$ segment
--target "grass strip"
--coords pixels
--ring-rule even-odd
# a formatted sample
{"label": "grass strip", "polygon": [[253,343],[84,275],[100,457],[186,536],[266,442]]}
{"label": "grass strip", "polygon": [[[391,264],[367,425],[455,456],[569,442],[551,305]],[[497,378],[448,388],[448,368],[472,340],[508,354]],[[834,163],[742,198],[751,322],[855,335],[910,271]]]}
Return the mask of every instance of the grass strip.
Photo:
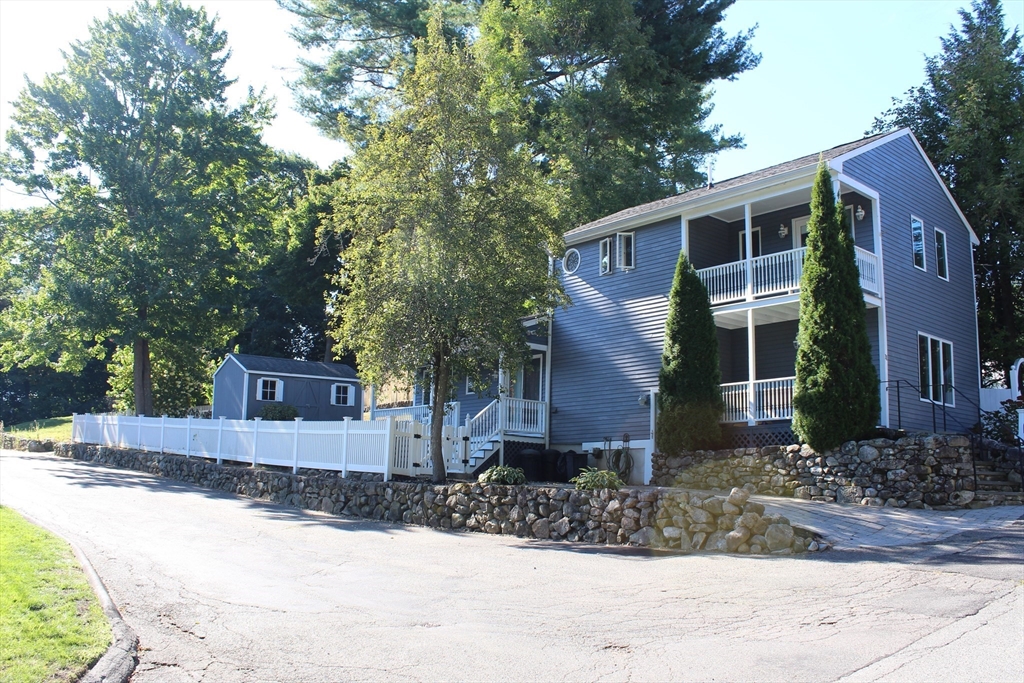
{"label": "grass strip", "polygon": [[111,641],[110,626],[69,546],[61,539],[28,522],[9,508],[0,507],[0,647],[0,681],[13,683],[75,681],[105,652]]}
{"label": "grass strip", "polygon": [[21,438],[40,440],[69,441],[71,437],[72,423],[72,415],[41,420],[28,421],[4,428],[8,434]]}

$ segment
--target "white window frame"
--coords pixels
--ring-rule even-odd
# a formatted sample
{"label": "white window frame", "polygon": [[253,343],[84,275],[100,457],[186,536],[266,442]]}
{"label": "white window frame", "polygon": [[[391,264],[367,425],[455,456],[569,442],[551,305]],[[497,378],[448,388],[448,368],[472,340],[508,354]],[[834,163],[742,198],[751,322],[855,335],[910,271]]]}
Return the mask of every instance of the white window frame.
{"label": "white window frame", "polygon": [[[269,377],[262,377],[258,379],[256,395],[256,400],[264,402],[283,402],[284,391],[283,393],[284,382],[281,379]],[[275,382],[275,388],[274,394],[275,398],[271,399],[263,399],[265,384],[268,382]]]}
{"label": "white window frame", "polygon": [[[331,387],[331,405],[342,406],[355,406],[355,388],[353,385],[346,383],[334,383]],[[346,402],[338,402],[338,388],[347,388],[346,397]]]}
{"label": "white window frame", "polygon": [[[924,272],[927,272],[925,240],[925,224],[923,220],[911,214],[911,236],[912,260],[914,267]],[[914,233],[915,220],[920,226],[920,247],[921,265],[918,265],[917,260],[918,249]]]}
{"label": "white window frame", "polygon": [[[579,251],[573,247],[566,250],[566,251],[562,259],[562,272],[567,275],[572,275],[578,270],[581,263],[581,257]],[[570,270],[566,268],[566,263],[570,258],[570,254],[574,254],[576,259],[576,267]]]}
{"label": "white window frame", "polygon": [[[752,250],[759,255],[752,258],[758,258],[763,255],[763,246],[761,238],[761,227],[753,227],[751,241],[752,239],[752,246],[756,237],[757,248]],[[744,229],[738,233],[739,239],[738,254],[740,262],[741,261],[745,260],[745,236],[746,230]]]}
{"label": "white window frame", "polygon": [[[806,229],[809,223],[810,215],[805,215],[791,220],[791,231],[794,250],[802,248],[801,239],[801,234],[808,234]],[[804,228],[803,232],[800,228]]]}
{"label": "white window frame", "polygon": [[[921,339],[927,340],[928,353],[927,357],[928,363],[927,373],[928,377],[928,396],[920,396],[920,401],[955,408],[955,355],[952,342],[918,330],[918,349],[919,357],[918,362],[919,374],[922,367],[920,352]],[[945,364],[945,347],[948,346],[949,354],[949,375],[951,388],[947,396],[941,396],[942,386],[946,382],[940,381],[940,399],[934,399],[935,391],[931,380],[934,375],[934,370],[932,366],[932,352],[931,345],[933,341],[939,343],[940,380],[946,379],[942,375],[942,370]],[[919,376],[918,381],[922,381],[921,392],[925,390],[923,379]]]}
{"label": "white window frame", "polygon": [[599,246],[599,275],[606,275],[611,274],[612,270],[611,261],[611,238],[609,237],[601,240]]}
{"label": "white window frame", "polygon": [[[635,232],[621,232],[616,234],[616,259],[618,270],[630,270],[635,268],[636,255],[635,252]],[[630,258],[627,264],[626,255],[625,242],[628,240],[630,247]]]}
{"label": "white window frame", "polygon": [[[934,229],[935,236],[936,270],[938,277],[943,280],[949,281],[948,244],[947,235],[945,231],[939,228]],[[939,237],[940,233],[942,237],[941,259],[940,260]]]}

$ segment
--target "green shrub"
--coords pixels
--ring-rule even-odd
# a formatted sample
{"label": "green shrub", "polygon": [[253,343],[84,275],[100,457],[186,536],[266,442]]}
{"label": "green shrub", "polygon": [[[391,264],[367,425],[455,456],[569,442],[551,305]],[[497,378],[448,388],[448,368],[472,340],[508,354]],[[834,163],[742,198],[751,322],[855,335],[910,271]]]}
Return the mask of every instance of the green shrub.
{"label": "green shrub", "polygon": [[618,489],[623,487],[624,483],[616,472],[609,470],[600,470],[596,468],[591,467],[583,469],[579,475],[569,480],[579,490]]}
{"label": "green shrub", "polygon": [[662,408],[658,415],[656,427],[656,443],[660,452],[670,455],[678,455],[683,451],[714,449],[720,447],[722,440],[722,433],[720,423],[721,410],[719,406],[704,404],[686,404]]}
{"label": "green shrub", "polygon": [[285,421],[294,420],[298,415],[298,411],[296,407],[288,404],[270,404],[265,406],[259,411],[258,416],[266,420],[273,421]]}
{"label": "green shrub", "polygon": [[482,484],[520,485],[525,483],[526,480],[523,468],[496,465],[489,468],[478,477],[478,482]]}
{"label": "green shrub", "polygon": [[705,286],[682,251],[678,259],[673,283],[669,297],[668,313],[665,325],[662,365],[659,375],[659,406],[661,410],[656,438],[659,449],[667,453],[700,447],[713,447],[721,438],[720,420],[722,409],[718,343],[716,329]]}
{"label": "green shrub", "polygon": [[800,286],[800,311],[795,376],[793,431],[806,443],[819,452],[870,433],[876,425],[880,410],[878,374],[872,362],[866,322],[866,310],[856,262],[854,245],[845,222],[842,204],[836,202],[829,170],[822,160],[813,188],[806,254]]}

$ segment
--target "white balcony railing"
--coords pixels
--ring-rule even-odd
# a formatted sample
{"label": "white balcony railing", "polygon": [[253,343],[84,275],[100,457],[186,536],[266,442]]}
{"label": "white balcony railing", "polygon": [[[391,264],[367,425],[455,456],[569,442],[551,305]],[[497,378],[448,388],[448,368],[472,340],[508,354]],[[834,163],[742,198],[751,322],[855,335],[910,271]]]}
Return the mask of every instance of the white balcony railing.
{"label": "white balcony railing", "polygon": [[[393,417],[400,421],[417,421],[428,425],[431,421],[431,405],[418,405],[393,408],[371,408],[370,415],[370,420],[382,419]],[[445,411],[444,426],[458,426],[460,422],[460,402],[450,402],[445,405]]]}
{"label": "white balcony railing", "polygon": [[[728,423],[755,422],[793,419],[793,397],[795,377],[788,377],[748,382],[740,382],[721,384],[721,391],[724,407],[722,421]],[[749,401],[752,394],[755,401]]]}
{"label": "white balcony railing", "polygon": [[[800,286],[806,247],[757,257],[751,260],[752,286],[748,288],[746,261],[738,261],[698,270],[698,274],[708,291],[710,303],[714,306],[737,301],[748,301],[759,298],[797,292]],[[878,256],[856,246],[855,251],[862,289],[873,294],[880,294],[878,278]]]}

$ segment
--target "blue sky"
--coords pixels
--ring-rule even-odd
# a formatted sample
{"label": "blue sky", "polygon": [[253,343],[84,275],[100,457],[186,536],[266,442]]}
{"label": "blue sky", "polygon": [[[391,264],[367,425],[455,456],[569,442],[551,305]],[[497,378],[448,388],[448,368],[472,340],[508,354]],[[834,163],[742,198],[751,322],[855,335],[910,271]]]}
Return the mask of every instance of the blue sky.
{"label": "blue sky", "polygon": [[[752,46],[763,57],[760,66],[730,82],[716,83],[711,121],[722,125],[723,133],[744,135],[747,148],[721,154],[715,161],[714,179],[720,180],[857,139],[871,126],[873,118],[888,107],[892,98],[924,82],[924,56],[937,54],[951,24],[959,25],[957,9],[970,3],[957,0],[741,0],[728,11],[724,29],[733,34],[758,24]],[[185,0],[220,15],[220,27],[227,31],[232,54],[227,73],[239,80],[235,94],[240,97],[246,86],[265,87],[278,101],[278,119],[264,136],[269,145],[303,155],[324,166],[347,152],[341,144],[322,138],[294,109],[286,81],[296,77],[295,59],[300,53],[287,34],[292,18],[271,0]],[[91,17],[105,15],[107,8],[121,10],[131,3],[103,0],[0,0],[0,132],[7,129],[13,100],[23,84],[22,73],[35,80],[62,67],[60,52],[73,40],[86,37]],[[1024,25],[1024,0],[1003,0],[1008,26]],[[0,207],[24,206],[24,200],[5,188],[0,191]]]}

